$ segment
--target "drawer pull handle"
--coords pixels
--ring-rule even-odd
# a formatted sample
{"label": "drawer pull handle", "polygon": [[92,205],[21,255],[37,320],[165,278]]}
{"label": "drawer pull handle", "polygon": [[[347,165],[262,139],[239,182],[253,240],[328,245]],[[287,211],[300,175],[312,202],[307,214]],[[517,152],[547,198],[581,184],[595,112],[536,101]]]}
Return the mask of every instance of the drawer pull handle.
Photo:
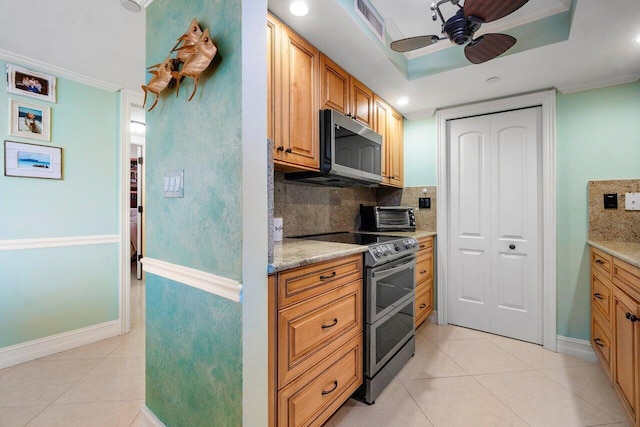
{"label": "drawer pull handle", "polygon": [[323,280],[328,280],[336,276],[336,271],[334,271],[329,275],[322,275],[320,276],[320,280],[325,281]]}
{"label": "drawer pull handle", "polygon": [[421,275],[427,273],[427,270],[421,270],[420,273]]}
{"label": "drawer pull handle", "polygon": [[594,341],[597,345],[601,347],[605,347],[605,344],[602,343],[600,338],[595,338]]}
{"label": "drawer pull handle", "polygon": [[428,305],[424,303],[420,305],[419,308],[422,309],[426,308],[427,306]]}
{"label": "drawer pull handle", "polygon": [[604,298],[601,294],[597,293],[596,294],[595,292],[594,297],[600,300],[603,300]]}
{"label": "drawer pull handle", "polygon": [[324,324],[321,326],[323,330],[324,329],[330,328],[334,326],[338,323],[338,319],[336,318],[334,318],[333,323],[328,325],[324,325]]}
{"label": "drawer pull handle", "polygon": [[603,265],[606,263],[602,260],[598,259],[594,261],[597,262],[595,263],[602,265]]}
{"label": "drawer pull handle", "polygon": [[421,250],[422,249],[423,249],[427,246],[425,245],[421,245],[419,246]]}
{"label": "drawer pull handle", "polygon": [[640,318],[639,318],[633,314],[629,312],[628,311],[625,315],[627,319],[628,319],[632,322],[640,321]]}
{"label": "drawer pull handle", "polygon": [[338,381],[336,380],[335,379],[333,386],[330,390],[322,391],[322,393],[321,393],[323,396],[331,393],[337,389],[338,385]]}

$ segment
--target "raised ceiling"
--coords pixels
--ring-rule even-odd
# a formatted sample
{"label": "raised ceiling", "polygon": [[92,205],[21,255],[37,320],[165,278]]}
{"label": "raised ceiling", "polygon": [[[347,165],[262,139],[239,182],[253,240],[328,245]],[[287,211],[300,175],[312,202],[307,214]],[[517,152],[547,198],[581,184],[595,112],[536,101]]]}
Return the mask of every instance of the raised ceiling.
{"label": "raised ceiling", "polygon": [[[387,25],[387,39],[384,46],[355,13],[353,0],[307,0],[311,12],[303,18],[296,18],[288,13],[289,0],[268,0],[269,10],[392,104],[403,95],[410,98],[409,104],[395,107],[409,118],[418,118],[431,115],[434,109],[555,87],[567,92],[640,79],[640,45],[633,40],[640,35],[640,0],[574,0],[573,4],[566,0],[532,0],[515,13],[497,21],[483,25],[478,35],[487,32],[503,32],[515,35],[519,42],[506,54],[483,64],[474,65],[467,62],[460,47],[441,40],[435,45],[404,55],[393,52],[388,48],[388,42],[395,39],[424,34],[440,34],[440,23],[431,21],[430,1],[408,0],[370,0]],[[442,11],[446,19],[456,8],[448,4],[449,12]],[[499,77],[498,83],[486,83],[492,77]]]}

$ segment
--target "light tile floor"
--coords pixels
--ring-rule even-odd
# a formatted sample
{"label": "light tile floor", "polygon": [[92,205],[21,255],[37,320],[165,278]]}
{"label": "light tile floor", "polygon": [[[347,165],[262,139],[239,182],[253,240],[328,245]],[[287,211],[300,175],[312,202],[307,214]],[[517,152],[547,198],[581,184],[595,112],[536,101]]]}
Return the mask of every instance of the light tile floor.
{"label": "light tile floor", "polygon": [[545,350],[540,346],[455,326],[440,326],[426,322],[417,330],[415,355],[371,406],[351,399],[326,423],[324,427],[395,426],[407,427],[498,426],[531,426],[552,427],[591,426],[630,427],[623,409],[601,366],[582,359]]}
{"label": "light tile floor", "polygon": [[[629,427],[625,414],[600,365],[577,358],[544,350],[539,346],[454,326],[441,326],[425,323],[418,329],[416,354],[371,407],[351,399],[326,423],[326,427],[368,427],[535,426],[588,426]],[[132,329],[131,333],[6,369],[0,370],[0,427],[36,426],[49,427],[144,427],[139,411],[144,403],[144,283],[132,280]]]}

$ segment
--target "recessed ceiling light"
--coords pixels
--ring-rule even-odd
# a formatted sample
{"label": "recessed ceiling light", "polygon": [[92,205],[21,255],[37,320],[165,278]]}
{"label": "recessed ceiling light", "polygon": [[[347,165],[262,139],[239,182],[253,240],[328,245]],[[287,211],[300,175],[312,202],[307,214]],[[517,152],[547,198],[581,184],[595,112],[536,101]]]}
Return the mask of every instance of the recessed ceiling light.
{"label": "recessed ceiling light", "polygon": [[500,80],[500,78],[496,76],[492,77],[491,77],[487,79],[486,78],[486,83],[498,83]]}
{"label": "recessed ceiling light", "polygon": [[296,16],[305,16],[308,14],[309,10],[307,4],[301,1],[295,1],[290,4],[289,9],[292,14]]}
{"label": "recessed ceiling light", "polygon": [[409,98],[405,96],[401,97],[397,100],[397,105],[404,105],[408,104],[409,100]]}
{"label": "recessed ceiling light", "polygon": [[141,7],[136,1],[132,0],[120,0],[121,5],[126,9],[129,11],[134,12],[139,12],[141,11]]}

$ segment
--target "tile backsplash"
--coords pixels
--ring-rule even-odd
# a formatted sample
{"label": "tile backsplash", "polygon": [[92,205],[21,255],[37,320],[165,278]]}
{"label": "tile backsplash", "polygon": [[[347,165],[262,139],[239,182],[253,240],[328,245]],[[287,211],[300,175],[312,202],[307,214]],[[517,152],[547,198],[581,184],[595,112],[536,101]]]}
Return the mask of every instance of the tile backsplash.
{"label": "tile backsplash", "polygon": [[[417,229],[422,230],[435,231],[436,197],[436,187],[412,187],[403,189],[354,187],[344,188],[337,188],[308,184],[285,180],[283,173],[275,171],[274,184],[274,217],[283,217],[284,237],[340,231],[351,231],[358,230],[360,225],[359,210],[359,204],[370,205],[414,206],[416,215]],[[427,188],[427,197],[431,197],[431,209],[418,209],[418,197],[425,197],[422,192],[423,188]]]}
{"label": "tile backsplash", "polygon": [[[625,192],[640,192],[640,179],[631,179],[628,180],[589,181],[588,186],[589,228],[589,240],[625,241],[630,242],[640,242],[640,211],[625,211]],[[604,195],[608,193],[617,193],[618,209],[604,209]]]}

